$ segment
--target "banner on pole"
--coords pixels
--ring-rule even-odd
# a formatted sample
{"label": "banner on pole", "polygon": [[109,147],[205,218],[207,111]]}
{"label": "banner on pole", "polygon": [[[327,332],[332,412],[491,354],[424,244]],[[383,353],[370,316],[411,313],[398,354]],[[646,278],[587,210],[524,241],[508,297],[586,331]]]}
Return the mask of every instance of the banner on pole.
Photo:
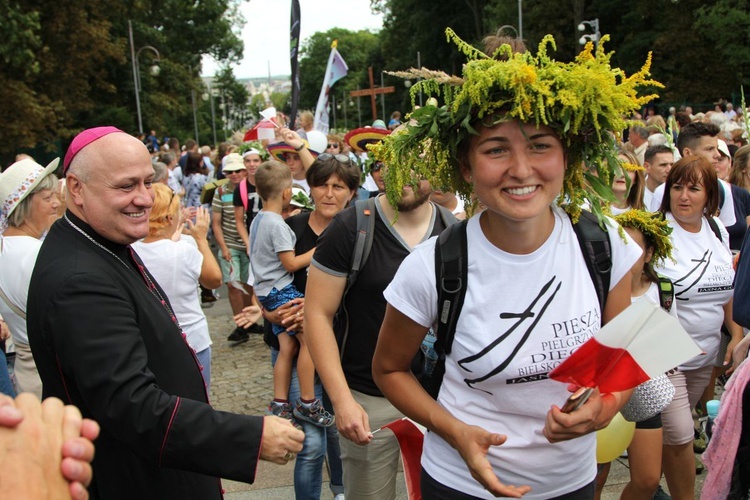
{"label": "banner on pole", "polygon": [[329,115],[328,111],[329,95],[332,86],[339,80],[348,74],[348,66],[337,50],[337,40],[334,40],[332,44],[328,62],[321,90],[317,104],[316,109],[313,128],[319,131],[327,134],[330,127]]}

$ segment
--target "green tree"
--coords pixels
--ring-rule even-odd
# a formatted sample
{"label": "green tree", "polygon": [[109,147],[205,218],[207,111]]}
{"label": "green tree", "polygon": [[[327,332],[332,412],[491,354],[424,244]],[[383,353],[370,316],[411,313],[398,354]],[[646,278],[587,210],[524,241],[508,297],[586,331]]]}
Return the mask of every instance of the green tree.
{"label": "green tree", "polygon": [[694,25],[694,29],[703,33],[706,39],[712,44],[712,48],[719,54],[717,66],[725,67],[727,71],[731,76],[727,82],[717,82],[718,86],[715,97],[729,97],[733,95],[737,104],[739,97],[739,87],[743,84],[747,90],[750,80],[750,1],[746,0],[720,0],[713,5],[707,4],[697,8]]}
{"label": "green tree", "polygon": [[[4,139],[0,152],[8,154],[21,148],[52,143],[59,139],[67,140],[82,128],[109,123],[129,131],[137,130],[137,122],[132,67],[128,37],[128,20],[132,21],[136,49],[150,44],[159,50],[161,72],[156,78],[146,70],[153,60],[149,50],[141,53],[141,100],[145,129],[157,129],[159,133],[187,137],[193,129],[191,92],[202,88],[198,76],[202,54],[209,54],[228,65],[239,60],[242,53],[242,43],[237,34],[244,21],[237,10],[241,0],[143,0],[124,2],[104,0],[94,3],[77,0],[59,0],[51,10],[44,0],[0,0],[4,17],[0,21],[4,36],[0,43],[0,56],[6,65],[0,75],[0,111],[7,117],[24,117],[4,121],[0,127],[0,133]],[[200,112],[200,129],[210,126],[210,114]]]}
{"label": "green tree", "polygon": [[[363,30],[355,32],[340,28],[334,28],[326,32],[317,32],[302,43],[300,62],[301,87],[300,92],[300,109],[315,109],[323,81],[328,59],[331,51],[331,45],[334,40],[338,40],[337,50],[348,65],[348,72],[347,76],[335,83],[330,92],[338,100],[348,96],[349,92],[359,87],[364,88],[369,87],[367,68],[372,65],[377,73],[383,69],[383,62],[379,60],[380,52],[379,35]],[[347,109],[351,123],[355,124],[356,108],[353,110]],[[365,105],[368,109],[367,118],[371,123],[369,106]]]}

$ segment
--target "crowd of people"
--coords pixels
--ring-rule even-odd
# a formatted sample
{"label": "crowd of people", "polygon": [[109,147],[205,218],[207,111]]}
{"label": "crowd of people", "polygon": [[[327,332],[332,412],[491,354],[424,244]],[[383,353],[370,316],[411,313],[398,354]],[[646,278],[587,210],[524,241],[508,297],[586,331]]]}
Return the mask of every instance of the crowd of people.
{"label": "crowd of people", "polygon": [[[747,326],[736,312],[750,297],[736,295],[750,251],[750,155],[744,109],[730,105],[695,115],[688,106],[660,117],[638,89],[650,85],[648,63],[627,81],[614,78],[607,53],[586,48],[586,57],[565,66],[504,36],[486,37],[483,52],[469,47],[449,32],[469,58],[460,78],[446,79],[420,67],[414,92],[440,89],[444,106],[429,104],[409,114],[317,140],[311,113],[301,113],[299,125],[275,118],[274,140],[200,147],[194,140],[137,138],[108,125],[85,130],[74,138],[64,157],[45,166],[21,156],[0,176],[0,312],[2,316],[0,386],[0,460],[15,480],[0,487],[15,498],[43,498],[34,488],[46,484],[49,498],[222,498],[220,478],[254,482],[259,459],[294,466],[295,498],[320,499],[326,460],[334,499],[395,499],[400,450],[393,433],[381,427],[405,416],[425,426],[420,483],[424,499],[472,499],[500,497],[598,499],[607,480],[608,464],[596,463],[596,437],[639,390],[592,394],[579,409],[562,408],[574,388],[549,379],[549,372],[633,302],[647,300],[675,317],[702,352],[661,376],[673,394],[658,410],[639,418],[627,453],[631,477],[622,499],[694,498],[697,458],[709,439],[699,424],[719,385],[727,388],[707,451],[708,477],[701,498],[749,498],[750,398]],[[234,415],[210,407],[212,340],[203,308],[212,306],[223,284],[237,325],[225,339],[239,346],[253,334],[263,334],[273,371],[273,397],[264,416]],[[460,262],[459,301],[446,300],[448,255]],[[45,467],[23,469],[33,456],[40,457]],[[592,231],[607,251],[592,250]],[[584,84],[595,79],[606,89]]]}

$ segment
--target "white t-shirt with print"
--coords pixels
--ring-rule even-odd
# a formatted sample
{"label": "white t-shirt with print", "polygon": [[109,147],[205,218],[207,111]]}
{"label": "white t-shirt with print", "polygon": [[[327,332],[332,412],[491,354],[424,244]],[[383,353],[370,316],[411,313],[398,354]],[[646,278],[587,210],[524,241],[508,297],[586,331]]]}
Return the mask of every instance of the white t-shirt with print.
{"label": "white t-shirt with print", "polygon": [[681,365],[680,369],[689,370],[712,365],[717,357],[720,341],[720,329],[724,319],[723,306],[732,298],[734,274],[732,263],[732,255],[728,245],[729,236],[722,224],[715,217],[722,236],[722,242],[716,237],[704,217],[699,233],[692,233],[685,230],[677,223],[671,213],[667,213],[666,217],[672,228],[673,256],[677,261],[676,266],[672,261],[668,260],[654,270],[672,279],[675,287],[675,301],[679,303],[679,318],[682,325],[706,355],[699,355]]}
{"label": "white t-shirt with print", "polygon": [[149,243],[137,242],[132,245],[143,262],[156,281],[164,291],[183,331],[186,335],[188,344],[197,352],[201,352],[212,345],[210,337],[207,320],[200,306],[198,283],[204,258],[197,247],[186,240],[174,241],[165,239]]}
{"label": "white t-shirt with print", "polygon": [[[552,234],[540,248],[528,255],[509,254],[492,245],[483,234],[477,216],[468,221],[468,285],[450,356],[446,358],[445,373],[438,401],[460,420],[508,436],[507,443],[489,450],[488,457],[496,474],[504,484],[531,485],[533,490],[523,498],[549,498],[579,489],[592,481],[596,474],[594,434],[551,445],[542,434],[547,413],[551,405],[562,405],[569,395],[565,384],[547,379],[548,373],[600,329],[601,316],[597,295],[569,218],[561,209],[554,207],[555,225]],[[418,246],[405,260],[384,294],[390,304],[420,325],[432,326],[437,316],[434,258],[435,237]],[[421,464],[431,476],[451,488],[482,498],[493,498],[469,473],[465,463],[453,448],[434,433],[427,433]],[[642,251],[631,239],[627,246],[615,229],[609,229],[613,258],[611,288],[626,276]]]}

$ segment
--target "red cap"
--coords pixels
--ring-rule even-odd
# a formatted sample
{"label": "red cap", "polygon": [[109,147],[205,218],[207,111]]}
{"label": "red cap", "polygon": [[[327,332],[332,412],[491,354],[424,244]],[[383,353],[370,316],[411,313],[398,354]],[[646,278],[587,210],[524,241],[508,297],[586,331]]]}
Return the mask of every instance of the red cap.
{"label": "red cap", "polygon": [[117,132],[124,132],[116,127],[108,126],[89,128],[83,131],[76,136],[71,143],[64,158],[63,167],[63,176],[66,174],[72,161],[77,154],[88,145],[105,136]]}

